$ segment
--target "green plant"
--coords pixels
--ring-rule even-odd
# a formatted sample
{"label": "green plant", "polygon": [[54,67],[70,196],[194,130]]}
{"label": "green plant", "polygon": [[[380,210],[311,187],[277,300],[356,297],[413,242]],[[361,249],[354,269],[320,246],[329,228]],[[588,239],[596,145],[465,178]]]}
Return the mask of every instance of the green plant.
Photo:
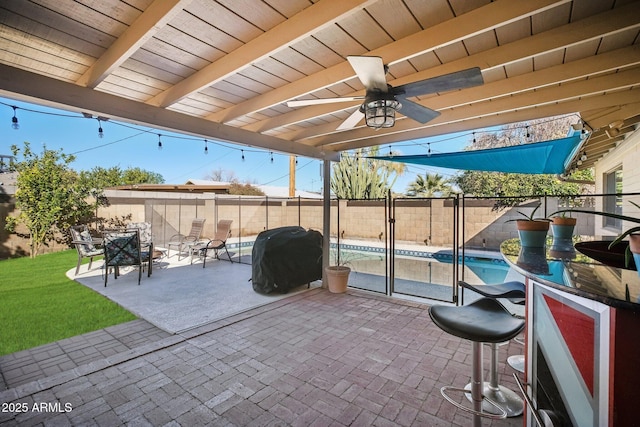
{"label": "green plant", "polygon": [[559,217],[564,218],[568,217],[571,218],[574,211],[574,209],[569,209],[565,211],[557,211],[548,216],[550,217],[554,217],[558,212],[560,214]]}
{"label": "green plant", "polygon": [[[624,215],[613,213],[598,211],[594,211],[578,209],[570,209],[565,209],[556,211],[551,215],[568,212],[590,214],[617,219],[633,223],[640,224],[640,218],[632,217]],[[615,245],[622,241],[626,237],[635,233],[640,232],[640,225],[628,228],[616,236],[616,237],[609,245],[610,250]],[[625,254],[626,265],[628,265],[631,257],[631,251],[630,247],[627,247]],[[640,209],[640,205],[630,200],[631,204]]]}
{"label": "green plant", "polygon": [[[540,202],[533,210],[529,215],[526,214],[520,211],[516,212],[521,215],[523,217],[528,221],[539,221],[550,222],[551,220],[547,218],[541,217],[535,218],[535,214],[542,204]],[[510,219],[505,222],[522,221],[525,219],[519,218],[513,218],[515,219]]]}

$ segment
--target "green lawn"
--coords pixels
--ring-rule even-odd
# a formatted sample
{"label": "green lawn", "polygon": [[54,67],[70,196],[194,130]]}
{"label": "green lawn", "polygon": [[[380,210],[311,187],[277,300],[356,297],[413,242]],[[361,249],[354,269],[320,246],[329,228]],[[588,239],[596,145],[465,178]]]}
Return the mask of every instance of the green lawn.
{"label": "green lawn", "polygon": [[77,255],[75,249],[56,253],[41,255],[34,259],[26,258],[13,259],[0,261],[0,330],[0,355],[7,354],[136,319],[134,315],[101,295],[66,277],[65,273],[76,265]]}

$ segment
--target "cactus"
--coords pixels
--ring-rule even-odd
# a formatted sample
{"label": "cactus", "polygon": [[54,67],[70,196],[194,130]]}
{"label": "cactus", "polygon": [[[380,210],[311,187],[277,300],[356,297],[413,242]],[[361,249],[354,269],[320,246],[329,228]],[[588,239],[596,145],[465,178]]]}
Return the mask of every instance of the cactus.
{"label": "cactus", "polygon": [[340,162],[334,165],[331,180],[331,189],[338,198],[347,199],[378,199],[385,198],[398,176],[405,172],[403,164],[368,158],[367,156],[378,156],[378,146],[370,149],[360,149],[356,150],[355,156],[343,156]]}

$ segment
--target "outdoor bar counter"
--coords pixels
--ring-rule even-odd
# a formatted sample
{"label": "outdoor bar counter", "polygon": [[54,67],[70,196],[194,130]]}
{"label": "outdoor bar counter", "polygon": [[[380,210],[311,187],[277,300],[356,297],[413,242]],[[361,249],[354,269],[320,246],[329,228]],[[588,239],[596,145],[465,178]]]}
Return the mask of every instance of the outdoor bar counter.
{"label": "outdoor bar counter", "polygon": [[518,238],[502,242],[501,253],[509,265],[525,276],[526,295],[525,384],[527,407],[524,425],[535,426],[538,418],[556,417],[556,425],[591,426],[623,426],[640,425],[640,286],[638,271],[609,267],[576,251],[572,243],[550,244],[544,248],[521,248]]}

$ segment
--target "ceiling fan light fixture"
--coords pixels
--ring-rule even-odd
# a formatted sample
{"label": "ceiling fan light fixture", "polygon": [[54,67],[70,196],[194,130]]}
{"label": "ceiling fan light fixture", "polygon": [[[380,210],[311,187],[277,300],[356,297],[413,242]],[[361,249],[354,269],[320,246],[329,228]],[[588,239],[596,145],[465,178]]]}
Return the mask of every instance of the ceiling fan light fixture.
{"label": "ceiling fan light fixture", "polygon": [[366,126],[374,128],[385,128],[392,127],[395,122],[395,112],[401,108],[401,104],[391,96],[390,98],[368,100],[363,104],[363,108],[365,116]]}

